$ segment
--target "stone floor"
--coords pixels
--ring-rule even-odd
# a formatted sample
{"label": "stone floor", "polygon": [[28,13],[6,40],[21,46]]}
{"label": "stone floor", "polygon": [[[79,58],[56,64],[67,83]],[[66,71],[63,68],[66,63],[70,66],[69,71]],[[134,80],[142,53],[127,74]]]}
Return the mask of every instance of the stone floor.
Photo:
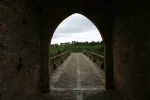
{"label": "stone floor", "polygon": [[50,89],[51,91],[50,93],[42,94],[35,99],[38,100],[119,100],[118,96],[116,96],[113,92],[109,90],[105,90],[104,86],[105,82],[105,80],[104,71],[97,67],[91,60],[81,53],[71,53],[71,54],[63,64],[55,70],[50,79],[50,83],[51,85]]}

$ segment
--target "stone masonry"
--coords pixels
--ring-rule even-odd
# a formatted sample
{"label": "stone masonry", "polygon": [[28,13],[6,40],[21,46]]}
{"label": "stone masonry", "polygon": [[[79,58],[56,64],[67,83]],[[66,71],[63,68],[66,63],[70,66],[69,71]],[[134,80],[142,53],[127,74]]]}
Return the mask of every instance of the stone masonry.
{"label": "stone masonry", "polygon": [[149,59],[150,51],[150,13],[149,0],[143,0],[141,1],[135,0],[72,0],[0,0],[0,100],[24,100],[31,95],[35,95],[40,93],[48,91],[51,85],[49,81],[50,77],[49,68],[50,67],[48,62],[49,60],[49,45],[55,30],[62,21],[69,16],[75,13],[81,14],[85,16],[94,23],[100,32],[105,44],[105,62],[104,60],[106,83],[105,81],[106,89],[110,89],[117,93],[121,96],[126,100],[150,100],[149,92],[150,94],[150,63]]}

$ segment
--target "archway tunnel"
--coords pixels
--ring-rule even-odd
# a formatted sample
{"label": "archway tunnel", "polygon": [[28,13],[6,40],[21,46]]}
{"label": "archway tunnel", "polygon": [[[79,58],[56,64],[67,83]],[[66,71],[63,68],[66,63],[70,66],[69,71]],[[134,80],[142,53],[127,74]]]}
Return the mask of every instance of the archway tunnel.
{"label": "archway tunnel", "polygon": [[149,96],[150,82],[150,64],[149,60],[150,48],[150,37],[149,33],[150,31],[149,26],[150,20],[149,5],[149,1],[145,0],[140,2],[133,0],[132,1],[126,0],[121,1],[115,0],[114,1],[108,0],[100,0],[102,1],[95,0],[91,1],[79,0],[75,0],[71,1],[67,0],[45,0],[41,1],[37,0],[27,0],[17,1],[5,0],[1,0],[0,3],[0,70],[0,97],[2,100],[25,99],[30,96],[36,95],[42,91],[46,91],[49,87],[49,82],[48,57],[49,44],[53,34],[56,28],[63,19],[76,12],[84,15],[90,19],[97,27],[97,28],[101,30],[101,34],[105,41],[105,48],[107,48],[105,53],[105,62],[107,77],[106,83],[107,89],[110,89],[117,93],[126,100],[148,100]]}
{"label": "archway tunnel", "polygon": [[[60,98],[63,100],[64,98],[73,99],[79,99],[85,98],[84,94],[88,96],[85,97],[88,98],[92,96],[87,94],[95,93],[95,94],[99,95],[98,93],[105,90],[105,72],[104,68],[101,67],[101,63],[104,63],[104,43],[99,31],[96,27],[87,17],[77,13],[71,15],[62,21],[58,26],[55,31],[50,44],[50,50],[49,48],[50,56],[50,66],[49,64],[50,71],[49,69],[50,77],[50,91],[49,98]],[[90,56],[89,56],[85,54],[89,52],[91,52]],[[69,53],[66,53],[70,51],[69,56],[65,57]],[[70,92],[68,94],[64,95],[64,94],[68,92]]]}

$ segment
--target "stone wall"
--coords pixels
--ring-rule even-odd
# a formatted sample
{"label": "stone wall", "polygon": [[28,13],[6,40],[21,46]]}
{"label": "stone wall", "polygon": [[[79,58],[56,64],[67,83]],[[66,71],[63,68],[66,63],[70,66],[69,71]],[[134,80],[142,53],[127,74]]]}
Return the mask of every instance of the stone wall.
{"label": "stone wall", "polygon": [[[113,28],[113,50],[114,70],[114,80],[115,90],[123,96],[125,100],[149,100],[150,78],[150,65],[149,61],[150,49],[150,32],[149,25],[150,21],[149,19],[150,15],[149,11],[150,9],[148,5],[146,4],[136,2],[135,4],[132,4],[128,2],[123,2],[119,4],[119,9],[115,9],[115,16]],[[125,6],[120,6],[123,5]]]}
{"label": "stone wall", "polygon": [[[105,61],[107,77],[107,84],[111,84],[108,89],[112,89],[113,85],[115,90],[122,96],[127,100],[148,100],[149,95],[150,91],[150,64],[149,60],[150,50],[150,30],[149,26],[150,20],[150,13],[149,2],[145,0],[139,2],[134,0],[122,0],[124,1],[114,0],[112,4],[110,0],[99,0],[102,2],[100,3],[96,0],[91,1],[77,0],[73,1],[67,0],[61,1],[58,6],[58,2],[55,0],[43,0],[46,2],[42,2],[37,0],[0,0],[0,100],[17,100],[24,99],[29,96],[37,93],[40,85],[39,76],[41,76],[42,83],[41,89],[45,90],[49,90],[48,55],[48,46],[54,31],[60,22],[65,18],[74,13],[80,13],[91,19],[94,23],[101,31],[101,33],[105,40],[106,52]],[[39,71],[40,65],[42,70],[40,70],[42,74],[39,75]],[[37,18],[40,16],[40,20]],[[114,85],[113,82],[113,77],[114,79]]]}
{"label": "stone wall", "polygon": [[23,1],[25,0],[1,0],[0,3],[0,100],[17,100],[24,99],[28,96],[33,95],[37,92],[38,86],[39,77],[40,57],[40,41],[38,36],[39,36],[36,31],[35,26],[32,19],[33,17],[32,15],[28,14],[29,9],[26,6],[26,2]]}

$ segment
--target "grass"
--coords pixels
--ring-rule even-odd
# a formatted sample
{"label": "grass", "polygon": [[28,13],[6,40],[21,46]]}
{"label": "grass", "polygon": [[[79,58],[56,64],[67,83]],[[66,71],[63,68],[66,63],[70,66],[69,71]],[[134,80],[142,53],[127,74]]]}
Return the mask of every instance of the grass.
{"label": "grass", "polygon": [[87,44],[86,45],[84,44],[77,44],[79,45],[73,44],[59,45],[58,44],[52,45],[50,47],[50,57],[52,57],[64,52],[68,50],[72,50],[74,52],[82,52],[84,50],[90,51],[98,54],[104,56],[104,44],[102,41],[101,43],[92,45],[90,44],[91,45]]}

